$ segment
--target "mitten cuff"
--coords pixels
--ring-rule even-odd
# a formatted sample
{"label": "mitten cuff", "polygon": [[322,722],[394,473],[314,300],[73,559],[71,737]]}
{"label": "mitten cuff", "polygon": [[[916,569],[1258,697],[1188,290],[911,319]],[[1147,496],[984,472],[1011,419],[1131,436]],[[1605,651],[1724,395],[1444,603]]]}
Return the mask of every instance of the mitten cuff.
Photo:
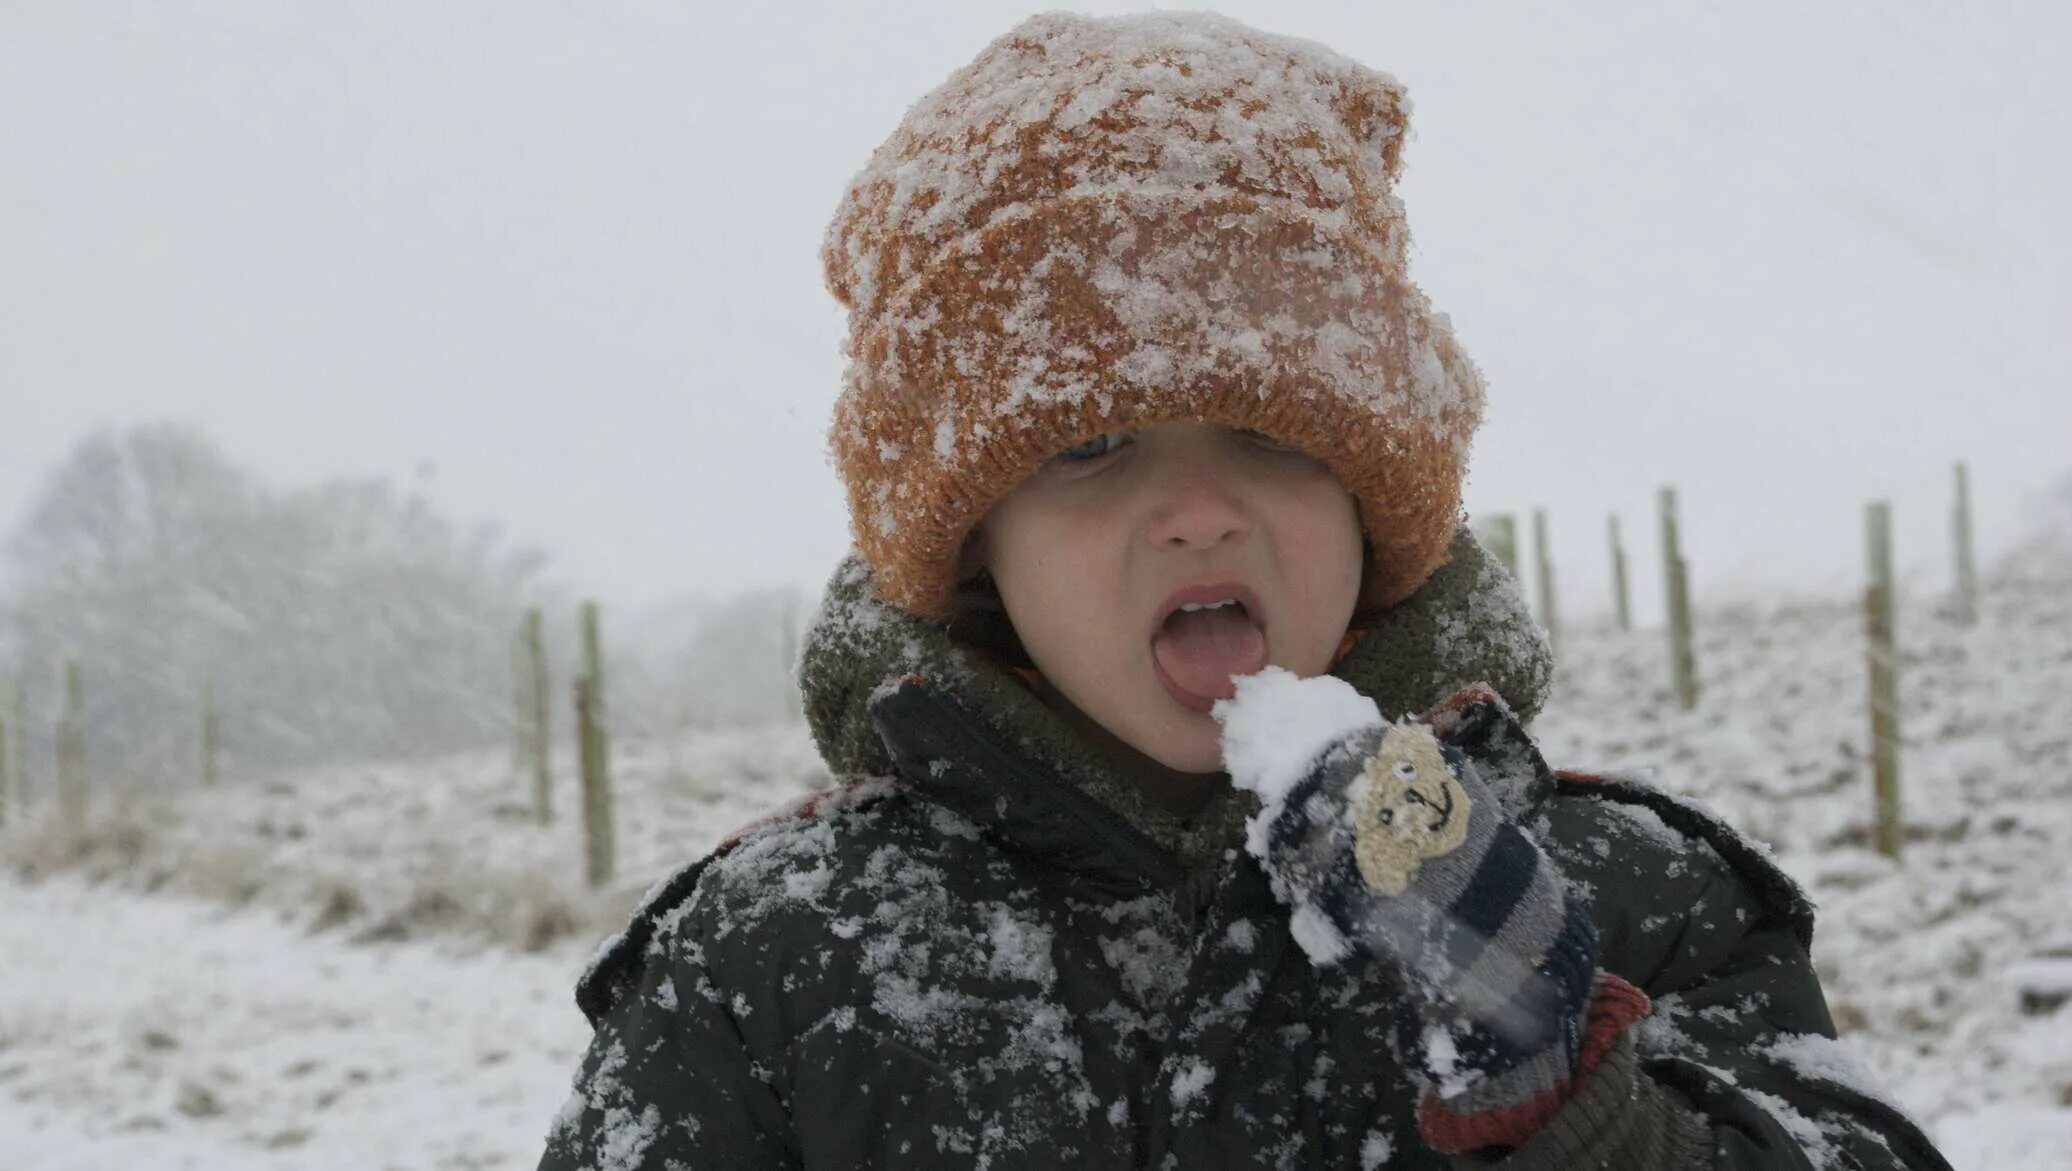
{"label": "mitten cuff", "polygon": [[1588,1080],[1605,1054],[1630,1025],[1647,1014],[1652,1003],[1645,993],[1616,975],[1600,973],[1587,1016],[1577,1064],[1572,1073],[1559,1083],[1518,1103],[1470,1113],[1457,1113],[1447,1108],[1435,1092],[1428,1088],[1421,1097],[1418,1122],[1426,1144],[1439,1153],[1455,1154],[1492,1148],[1520,1146],[1541,1129]]}

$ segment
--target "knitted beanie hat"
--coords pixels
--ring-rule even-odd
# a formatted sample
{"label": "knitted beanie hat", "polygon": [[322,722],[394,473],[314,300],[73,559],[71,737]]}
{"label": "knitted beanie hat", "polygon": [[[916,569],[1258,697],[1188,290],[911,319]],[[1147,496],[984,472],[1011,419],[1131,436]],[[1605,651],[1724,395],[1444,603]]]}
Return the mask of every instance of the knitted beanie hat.
{"label": "knitted beanie hat", "polygon": [[1370,614],[1406,598],[1442,563],[1459,518],[1461,479],[1485,395],[1479,374],[1407,274],[1408,233],[1394,192],[1409,103],[1398,82],[1312,42],[1266,34],[1219,15],[1163,13],[1103,19],[1051,13],[1025,20],[916,104],[852,183],[826,234],[822,256],[830,289],[849,312],[848,365],[829,444],[849,499],[854,540],[885,601],[924,618],[950,618],[964,539],[995,502],[1061,450],[1102,434],[1184,419],[1255,431],[1304,451],[1330,469],[1354,497],[1370,550],[1360,608]]}

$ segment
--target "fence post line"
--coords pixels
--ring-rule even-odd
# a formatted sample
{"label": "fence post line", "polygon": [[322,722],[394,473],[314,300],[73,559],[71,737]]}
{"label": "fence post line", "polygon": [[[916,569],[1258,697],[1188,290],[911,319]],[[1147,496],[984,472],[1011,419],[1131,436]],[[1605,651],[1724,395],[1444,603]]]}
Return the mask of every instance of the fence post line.
{"label": "fence post line", "polygon": [[525,739],[532,781],[535,818],[540,825],[550,824],[552,819],[551,800],[550,727],[551,685],[544,649],[542,612],[537,606],[526,609],[523,627],[524,663],[529,709],[520,715],[527,732]]}
{"label": "fence post line", "polygon": [[55,748],[60,810],[67,826],[75,833],[83,831],[87,799],[84,771],[84,732],[81,712],[83,707],[81,683],[76,660],[67,659],[63,665],[61,714],[58,722]]}
{"label": "fence post line", "polygon": [[0,826],[5,826],[10,812],[26,813],[28,799],[28,781],[26,773],[26,747],[28,736],[28,726],[24,718],[26,689],[9,680],[0,680]]}
{"label": "fence post line", "polygon": [[1968,467],[1965,461],[1957,461],[1954,466],[1955,494],[1953,509],[1953,544],[1956,593],[1956,618],[1959,624],[1967,626],[1975,624],[1978,618],[1978,585],[1975,565]]}
{"label": "fence post line", "polygon": [[1551,644],[1558,652],[1560,640],[1560,624],[1557,608],[1557,593],[1550,545],[1549,526],[1545,509],[1534,509],[1533,520],[1537,586],[1541,620]]}
{"label": "fence post line", "polygon": [[[7,823],[11,798],[10,726],[9,721],[11,702],[0,702],[0,828],[4,828]],[[10,690],[4,683],[0,683],[0,701],[5,701]]]}
{"label": "fence post line", "polygon": [[13,690],[13,720],[15,752],[13,762],[13,785],[19,807],[26,809],[32,788],[31,763],[29,747],[29,714],[28,689],[17,682]]}
{"label": "fence post line", "polygon": [[586,879],[593,888],[610,883],[615,867],[615,849],[609,769],[609,746],[605,682],[601,660],[597,606],[592,600],[582,603],[581,618],[584,669],[576,684],[577,708],[578,754],[582,767],[583,806],[586,848]]}
{"label": "fence post line", "polygon": [[1503,565],[1513,578],[1520,581],[1516,543],[1516,529],[1514,519],[1510,514],[1494,513],[1480,517],[1475,527],[1485,547]]}
{"label": "fence post line", "polygon": [[1866,505],[1867,588],[1864,596],[1868,647],[1870,736],[1873,767],[1877,850],[1896,859],[1901,851],[1901,800],[1899,786],[1899,716],[1897,694],[1896,615],[1891,553],[1890,510],[1887,502],[1879,501]]}
{"label": "fence post line", "polygon": [[1659,490],[1664,566],[1667,600],[1670,659],[1673,692],[1680,709],[1693,710],[1698,702],[1691,618],[1689,603],[1688,567],[1681,553],[1676,491],[1673,486],[1664,486]]}
{"label": "fence post line", "polygon": [[201,687],[199,729],[199,749],[201,781],[204,787],[213,787],[219,780],[218,759],[219,725],[212,678],[204,677]]}
{"label": "fence post line", "polygon": [[522,619],[512,631],[508,647],[508,662],[512,685],[509,729],[510,771],[513,778],[521,783],[527,778],[528,758],[528,714],[531,708],[530,679],[527,667],[524,623]]}
{"label": "fence post line", "polygon": [[1612,573],[1618,628],[1623,632],[1631,630],[1631,622],[1626,557],[1621,538],[1619,519],[1617,514],[1608,516],[1608,523]]}

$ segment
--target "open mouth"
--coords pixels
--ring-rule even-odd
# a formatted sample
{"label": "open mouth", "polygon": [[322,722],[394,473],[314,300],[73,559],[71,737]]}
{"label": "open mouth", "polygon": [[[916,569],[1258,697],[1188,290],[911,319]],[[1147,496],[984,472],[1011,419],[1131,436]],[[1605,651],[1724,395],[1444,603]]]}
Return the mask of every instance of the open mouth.
{"label": "open mouth", "polygon": [[1216,701],[1235,695],[1234,677],[1256,673],[1268,663],[1268,652],[1264,616],[1257,594],[1239,583],[1227,582],[1188,587],[1176,592],[1161,606],[1160,617],[1150,639],[1152,659],[1162,683],[1176,702],[1193,711],[1208,713]]}

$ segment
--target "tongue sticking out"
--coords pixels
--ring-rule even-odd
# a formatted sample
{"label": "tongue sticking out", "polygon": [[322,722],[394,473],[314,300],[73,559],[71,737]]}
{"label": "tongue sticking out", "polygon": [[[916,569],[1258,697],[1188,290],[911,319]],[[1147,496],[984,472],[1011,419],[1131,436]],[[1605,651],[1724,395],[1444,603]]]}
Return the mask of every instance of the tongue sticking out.
{"label": "tongue sticking out", "polygon": [[1236,692],[1231,677],[1254,674],[1265,667],[1268,656],[1263,632],[1240,607],[1233,606],[1172,614],[1152,642],[1152,651],[1160,667],[1178,688],[1206,700],[1232,698]]}

